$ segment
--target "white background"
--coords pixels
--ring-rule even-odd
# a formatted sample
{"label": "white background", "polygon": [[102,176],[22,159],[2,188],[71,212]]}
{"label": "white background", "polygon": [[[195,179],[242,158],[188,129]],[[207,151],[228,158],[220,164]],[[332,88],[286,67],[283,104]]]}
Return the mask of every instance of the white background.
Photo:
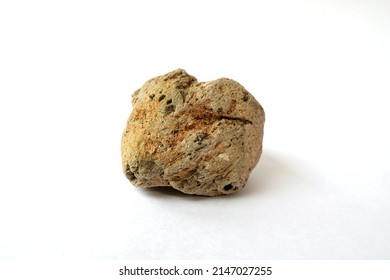
{"label": "white background", "polygon": [[[390,57],[390,1],[338,1],[0,1],[0,259],[337,259],[390,259],[390,135],[389,131]],[[212,198],[191,196],[168,190],[144,190],[133,187],[121,173],[120,138],[131,109],[131,94],[147,80],[181,67],[201,81],[227,77],[240,81],[259,101],[266,111],[264,152],[245,189],[233,195]]]}

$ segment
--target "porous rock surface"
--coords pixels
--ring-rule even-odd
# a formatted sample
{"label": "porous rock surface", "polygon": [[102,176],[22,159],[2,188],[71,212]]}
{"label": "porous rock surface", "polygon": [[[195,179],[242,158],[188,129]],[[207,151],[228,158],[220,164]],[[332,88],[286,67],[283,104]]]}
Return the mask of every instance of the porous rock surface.
{"label": "porous rock surface", "polygon": [[123,171],[132,184],[139,187],[148,187],[167,186],[189,194],[212,196],[232,193],[244,187],[250,173],[259,160],[262,150],[263,128],[265,119],[263,109],[253,96],[242,86],[234,80],[223,78],[208,82],[197,82],[196,78],[188,74],[183,69],[179,69],[149,80],[139,89],[132,94],[132,102],[133,108],[122,137],[122,159]]}

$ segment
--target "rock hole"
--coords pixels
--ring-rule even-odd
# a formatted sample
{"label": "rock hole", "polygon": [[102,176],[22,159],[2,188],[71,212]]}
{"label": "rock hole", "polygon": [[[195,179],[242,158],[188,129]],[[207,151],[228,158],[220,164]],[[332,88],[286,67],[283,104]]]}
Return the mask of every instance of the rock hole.
{"label": "rock hole", "polygon": [[127,179],[132,180],[136,178],[136,177],[132,171],[131,172],[130,167],[127,163],[126,168],[125,174],[127,178]]}
{"label": "rock hole", "polygon": [[129,171],[125,173],[127,174],[126,175],[127,179],[132,180],[136,178],[136,177],[133,172]]}
{"label": "rock hole", "polygon": [[155,96],[156,95],[152,94],[148,96],[150,97],[149,98],[152,100],[153,100]]}
{"label": "rock hole", "polygon": [[171,105],[166,106],[165,109],[165,115],[167,115],[175,111],[175,106],[171,104]]}
{"label": "rock hole", "polygon": [[198,132],[194,141],[195,142],[200,142],[208,135],[204,132],[199,132],[199,134]]}
{"label": "rock hole", "polygon": [[172,99],[170,99],[165,103],[168,105],[172,103]]}
{"label": "rock hole", "polygon": [[227,184],[229,185],[226,185],[222,188],[226,191],[228,191],[232,189],[233,187],[233,185],[231,184]]}
{"label": "rock hole", "polygon": [[248,92],[245,92],[242,98],[243,101],[246,102],[248,101],[249,97],[249,96]]}
{"label": "rock hole", "polygon": [[166,96],[167,95],[161,95],[158,100],[159,102],[163,100]]}

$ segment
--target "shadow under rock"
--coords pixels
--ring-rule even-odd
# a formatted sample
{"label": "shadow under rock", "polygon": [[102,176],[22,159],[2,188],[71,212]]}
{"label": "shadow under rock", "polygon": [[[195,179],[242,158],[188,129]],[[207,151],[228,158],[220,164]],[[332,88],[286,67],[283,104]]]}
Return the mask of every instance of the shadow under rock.
{"label": "shadow under rock", "polygon": [[262,154],[260,161],[252,172],[246,185],[243,189],[230,195],[226,195],[211,197],[186,194],[169,187],[158,187],[142,189],[142,192],[146,195],[153,197],[179,197],[188,200],[196,201],[208,199],[234,199],[255,196],[271,192],[282,192],[293,186],[303,186],[310,182],[310,173],[307,167],[297,159],[270,152],[266,152]]}
{"label": "shadow under rock", "polygon": [[198,200],[207,199],[211,197],[187,194],[170,187],[154,187],[152,188],[146,188],[141,190],[147,195],[156,198],[162,197],[164,198],[171,197],[169,198],[175,197],[184,199],[189,200],[194,200],[192,201]]}
{"label": "shadow under rock", "polygon": [[288,156],[271,152],[264,152],[261,157],[260,161],[252,172],[247,183],[247,186],[241,191],[243,196],[249,195],[251,196],[259,194],[274,192],[282,192],[292,188],[301,188],[308,185],[312,180],[312,175],[309,167],[304,164],[299,158],[295,158]]}

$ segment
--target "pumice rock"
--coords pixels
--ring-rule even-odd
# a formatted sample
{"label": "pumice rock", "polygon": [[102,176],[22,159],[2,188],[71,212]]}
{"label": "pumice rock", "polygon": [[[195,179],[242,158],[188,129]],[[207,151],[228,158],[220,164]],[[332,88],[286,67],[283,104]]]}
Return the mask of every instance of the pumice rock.
{"label": "pumice rock", "polygon": [[249,175],[259,160],[262,150],[263,129],[265,118],[263,108],[249,92],[237,82],[231,79],[223,78],[208,82],[197,82],[196,78],[188,74],[183,69],[179,69],[149,80],[139,89],[134,92],[132,96],[133,109],[123,133],[121,147],[123,172],[133,185],[140,187],[156,187],[161,186],[172,187],[184,193],[208,196],[212,196],[233,193],[243,188],[248,179]]}

